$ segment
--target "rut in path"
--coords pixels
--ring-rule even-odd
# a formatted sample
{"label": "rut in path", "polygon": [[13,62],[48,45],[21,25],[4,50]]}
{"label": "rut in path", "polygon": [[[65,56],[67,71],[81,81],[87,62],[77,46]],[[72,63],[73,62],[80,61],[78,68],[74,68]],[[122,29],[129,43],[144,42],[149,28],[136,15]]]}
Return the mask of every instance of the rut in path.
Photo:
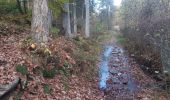
{"label": "rut in path", "polygon": [[[145,94],[143,94],[143,97],[138,95],[146,89],[149,88],[146,86],[153,86],[150,84],[154,84],[154,80],[152,79],[148,76],[143,73],[138,64],[137,64],[129,58],[125,52],[122,48],[115,44],[111,45],[112,44],[108,44],[104,46],[104,51],[101,57],[100,68],[99,72],[100,76],[100,78],[99,87],[105,92],[106,98],[108,100],[145,100],[146,98]],[[148,89],[152,88],[153,87],[149,87],[150,88]]]}

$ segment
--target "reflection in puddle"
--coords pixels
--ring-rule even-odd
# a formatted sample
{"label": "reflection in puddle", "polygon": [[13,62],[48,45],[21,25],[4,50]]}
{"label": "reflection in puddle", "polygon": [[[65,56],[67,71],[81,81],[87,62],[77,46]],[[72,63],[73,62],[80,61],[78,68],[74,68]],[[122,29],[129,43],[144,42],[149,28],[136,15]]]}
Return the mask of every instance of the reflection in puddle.
{"label": "reflection in puddle", "polygon": [[113,47],[111,46],[106,46],[105,49],[102,59],[100,66],[100,72],[99,70],[100,78],[100,82],[99,84],[100,88],[103,88],[101,89],[106,88],[106,82],[109,75],[109,69],[108,65],[109,61],[109,58],[112,52]]}

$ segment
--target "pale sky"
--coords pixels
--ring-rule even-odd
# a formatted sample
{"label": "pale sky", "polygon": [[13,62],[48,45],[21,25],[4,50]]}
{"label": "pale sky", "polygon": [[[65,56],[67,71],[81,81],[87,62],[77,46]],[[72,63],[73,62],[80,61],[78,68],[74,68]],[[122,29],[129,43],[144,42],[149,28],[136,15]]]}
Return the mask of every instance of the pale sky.
{"label": "pale sky", "polygon": [[[113,0],[115,6],[120,7],[121,5],[122,0]],[[96,11],[99,12],[101,10],[99,9],[98,9],[100,1],[99,0],[95,0],[95,3],[97,3],[96,7]]]}
{"label": "pale sky", "polygon": [[114,5],[116,6],[120,6],[121,5],[121,1],[123,0],[114,0]]}

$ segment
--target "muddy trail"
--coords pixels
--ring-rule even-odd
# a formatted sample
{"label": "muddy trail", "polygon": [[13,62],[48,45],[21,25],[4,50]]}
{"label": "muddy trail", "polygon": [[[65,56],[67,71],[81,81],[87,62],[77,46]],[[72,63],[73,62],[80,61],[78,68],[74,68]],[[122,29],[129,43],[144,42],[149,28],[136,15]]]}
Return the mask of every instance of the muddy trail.
{"label": "muddy trail", "polygon": [[99,69],[100,69],[99,72],[100,79],[99,86],[102,91],[104,91],[105,97],[106,95],[106,100],[168,100],[166,96],[167,95],[162,95],[161,90],[158,88],[157,83],[154,79],[147,75],[145,73],[140,67],[140,65],[136,63],[134,59],[128,56],[127,52],[120,46],[114,42],[113,43],[105,44],[103,47],[103,52],[101,56],[101,59]]}

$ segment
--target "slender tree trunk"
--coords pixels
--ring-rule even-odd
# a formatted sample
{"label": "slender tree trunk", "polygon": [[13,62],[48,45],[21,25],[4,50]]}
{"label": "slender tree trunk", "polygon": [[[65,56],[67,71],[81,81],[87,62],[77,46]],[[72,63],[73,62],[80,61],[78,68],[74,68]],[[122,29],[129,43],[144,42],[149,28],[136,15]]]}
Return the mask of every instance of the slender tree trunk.
{"label": "slender tree trunk", "polygon": [[21,14],[23,14],[22,8],[21,5],[20,0],[17,0],[17,6]]}
{"label": "slender tree trunk", "polygon": [[32,19],[32,24],[31,28],[33,36],[34,41],[38,44],[43,43],[47,43],[48,39],[49,31],[49,25],[48,21],[49,23],[48,14],[49,12],[47,0],[33,0],[33,4]]}
{"label": "slender tree trunk", "polygon": [[76,10],[76,4],[75,0],[74,0],[74,5],[73,6],[74,12],[74,16],[73,14],[74,18],[74,33],[76,36],[77,32],[77,23]]}
{"label": "slender tree trunk", "polygon": [[112,22],[111,17],[110,5],[108,7],[108,30],[111,30],[111,20]]}
{"label": "slender tree trunk", "polygon": [[24,11],[25,15],[27,13],[27,9],[26,4],[27,6],[27,0],[25,0],[23,1],[24,5],[23,3],[24,8],[23,6]]}
{"label": "slender tree trunk", "polygon": [[30,0],[27,0],[27,8],[29,11],[30,7]]}
{"label": "slender tree trunk", "polygon": [[24,0],[20,0],[20,3],[22,11],[24,12],[23,6],[24,8],[24,3],[25,1]]}
{"label": "slender tree trunk", "polygon": [[64,6],[64,10],[65,8],[66,13],[63,14],[63,25],[66,35],[67,36],[71,37],[72,36],[71,31],[70,18],[70,14],[69,3],[65,3]]}
{"label": "slender tree trunk", "polygon": [[90,13],[89,8],[89,0],[85,0],[86,10],[86,14],[85,27],[85,36],[88,37],[90,36],[90,30],[88,29],[90,29],[89,25],[90,19],[90,15],[89,11]]}

